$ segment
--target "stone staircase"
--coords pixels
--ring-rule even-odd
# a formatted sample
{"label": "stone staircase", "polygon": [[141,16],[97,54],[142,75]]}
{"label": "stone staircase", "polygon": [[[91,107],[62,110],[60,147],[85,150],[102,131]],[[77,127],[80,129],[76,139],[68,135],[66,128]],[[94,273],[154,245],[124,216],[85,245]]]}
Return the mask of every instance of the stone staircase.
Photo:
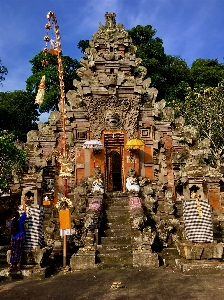
{"label": "stone staircase", "polygon": [[102,224],[100,232],[99,244],[97,248],[97,262],[99,268],[116,268],[133,267],[133,261],[131,239],[131,229],[129,209],[128,202],[128,198],[126,194],[118,193],[108,193],[106,199],[104,199],[103,215]]}
{"label": "stone staircase", "polygon": [[4,278],[5,274],[7,271],[9,267],[9,264],[7,262],[7,251],[10,249],[10,245],[6,245],[4,246],[0,246],[0,279]]}

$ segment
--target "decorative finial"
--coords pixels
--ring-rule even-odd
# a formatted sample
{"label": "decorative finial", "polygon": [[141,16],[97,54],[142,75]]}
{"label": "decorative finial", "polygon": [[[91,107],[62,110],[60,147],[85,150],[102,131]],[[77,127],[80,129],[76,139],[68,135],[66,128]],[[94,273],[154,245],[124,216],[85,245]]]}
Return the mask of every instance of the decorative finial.
{"label": "decorative finial", "polygon": [[105,16],[106,22],[106,27],[110,28],[114,28],[116,25],[116,18],[115,20],[116,14],[114,13],[110,13],[106,12]]}

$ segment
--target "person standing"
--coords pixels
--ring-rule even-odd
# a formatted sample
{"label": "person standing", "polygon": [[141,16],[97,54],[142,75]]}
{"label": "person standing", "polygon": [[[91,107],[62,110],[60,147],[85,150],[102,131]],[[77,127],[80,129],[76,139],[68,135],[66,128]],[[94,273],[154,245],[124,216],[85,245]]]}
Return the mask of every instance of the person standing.
{"label": "person standing", "polygon": [[24,197],[23,202],[23,209],[24,211],[20,217],[20,215],[18,211],[17,211],[13,214],[13,218],[10,220],[11,238],[11,245],[10,264],[10,268],[8,269],[12,270],[15,269],[20,270],[23,247],[25,233],[25,229],[26,211],[26,200]]}

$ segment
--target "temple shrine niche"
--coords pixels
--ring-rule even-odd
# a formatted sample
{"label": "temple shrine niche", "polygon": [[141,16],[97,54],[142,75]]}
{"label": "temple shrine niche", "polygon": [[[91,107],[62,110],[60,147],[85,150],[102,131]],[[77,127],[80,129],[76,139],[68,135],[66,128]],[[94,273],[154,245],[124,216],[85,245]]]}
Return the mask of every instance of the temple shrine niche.
{"label": "temple shrine niche", "polygon": [[[112,13],[105,13],[106,25],[100,24],[99,29],[93,36],[85,53],[87,59],[81,59],[81,67],[77,71],[80,81],[74,80],[74,90],[67,92],[66,117],[66,132],[70,155],[65,166],[65,172],[69,172],[68,182],[68,196],[74,207],[70,210],[73,233],[69,236],[70,254],[70,264],[72,269],[81,269],[90,268],[97,264],[101,267],[122,266],[142,266],[157,267],[162,263],[166,265],[176,262],[183,271],[186,264],[200,262],[201,267],[206,260],[205,268],[213,268],[209,263],[215,259],[221,270],[222,265],[224,234],[224,211],[222,193],[220,189],[221,173],[207,164],[206,159],[209,152],[209,144],[207,140],[199,142],[196,129],[191,126],[185,126],[183,118],[174,119],[174,111],[166,105],[165,100],[156,101],[157,89],[150,87],[151,79],[146,77],[146,69],[141,64],[141,59],[136,57],[136,48],[121,23],[116,24],[116,15]],[[59,233],[58,216],[53,208],[64,192],[64,182],[60,176],[60,160],[57,155],[63,139],[60,111],[54,111],[50,114],[48,124],[39,123],[38,130],[29,132],[27,142],[24,147],[28,153],[29,161],[27,172],[20,175],[20,179],[11,184],[11,190],[22,189],[22,195],[32,192],[34,205],[44,205],[45,217],[43,225],[43,248],[47,245],[53,250],[51,255],[60,253],[62,244]],[[125,146],[133,139],[141,140],[145,147],[137,147],[132,151]],[[194,218],[203,222],[200,228],[194,225]]]}

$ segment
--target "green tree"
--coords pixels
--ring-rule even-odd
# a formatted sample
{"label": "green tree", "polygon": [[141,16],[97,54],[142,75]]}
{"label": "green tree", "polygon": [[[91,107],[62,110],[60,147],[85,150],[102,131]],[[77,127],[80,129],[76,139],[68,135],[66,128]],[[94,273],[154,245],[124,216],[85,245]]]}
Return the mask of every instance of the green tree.
{"label": "green tree", "polygon": [[85,53],[85,49],[89,47],[89,40],[80,40],[77,46],[79,46],[77,47],[82,50],[81,51],[84,55]]}
{"label": "green tree", "polygon": [[0,84],[4,79],[5,81],[5,75],[7,75],[8,71],[6,67],[2,65],[2,61],[0,58]]}
{"label": "green tree", "polygon": [[132,39],[134,45],[137,46],[136,56],[141,58],[142,62],[141,64],[147,68],[147,77],[150,77],[152,81],[152,86],[158,89],[158,95],[157,100],[166,99],[168,105],[173,106],[175,101],[179,101],[184,99],[186,91],[184,90],[189,86],[190,78],[190,71],[185,61],[179,56],[166,55],[164,50],[162,38],[155,37],[156,31],[151,25],[142,26],[138,25],[127,32]]}
{"label": "green tree", "polygon": [[164,65],[166,60],[166,56],[164,51],[163,42],[159,37],[154,37],[156,33],[156,29],[153,29],[151,25],[142,26],[138,25],[130,30],[127,30],[129,35],[132,39],[133,44],[137,47],[136,56],[142,59],[142,65],[146,67],[148,72],[146,77],[151,77],[152,81],[152,85],[155,86],[164,79],[163,72]]}
{"label": "green tree", "polygon": [[192,85],[191,83],[192,88],[197,87],[202,85],[205,87],[216,87],[224,78],[224,64],[220,63],[219,63],[217,59],[203,59],[199,58],[194,61],[190,69],[192,81]]}
{"label": "green tree", "polygon": [[159,99],[166,99],[167,106],[174,106],[176,102],[184,101],[187,91],[187,89],[191,83],[191,79],[190,70],[188,67],[186,62],[179,56],[175,56],[167,55],[166,58],[163,71],[162,73],[164,78],[161,82],[157,84],[157,88],[159,92]]}
{"label": "green tree", "polygon": [[210,141],[211,154],[210,159],[214,166],[220,166],[224,164],[224,134],[223,136],[224,128],[223,116],[224,114],[224,82],[223,82],[216,87],[203,88],[202,86],[194,89],[188,88],[188,94],[186,97],[184,102],[180,103],[180,105],[177,109],[179,110],[179,114],[183,116],[185,119],[186,124],[194,125],[198,129],[200,141],[206,138]]}
{"label": "green tree", "polygon": [[0,92],[0,129],[8,131],[14,135],[15,139],[22,141],[26,141],[26,136],[29,131],[37,128],[37,122],[39,113],[38,112],[38,107],[35,103],[35,95],[31,93],[24,91],[15,91],[13,92]]}
{"label": "green tree", "polygon": [[[40,111],[41,113],[45,112],[49,112],[51,110],[58,110],[58,104],[60,97],[60,93],[58,71],[58,65],[57,56],[53,54],[49,53],[46,54],[47,65],[45,67],[42,62],[46,58],[42,50],[29,62],[32,64],[32,74],[26,81],[26,88],[28,92],[32,93],[37,94],[39,84],[41,79],[44,74],[46,78],[46,90],[43,103],[40,107]],[[75,78],[78,79],[76,72],[77,69],[80,65],[77,60],[72,58],[68,56],[62,56],[62,59],[64,71],[64,78],[65,94],[70,90],[74,89],[73,85],[73,81]]]}
{"label": "green tree", "polygon": [[11,134],[4,130],[0,130],[0,189],[3,190],[7,187],[8,181],[7,179],[9,178],[13,171],[17,172],[21,171],[27,160],[25,152],[21,149],[18,148],[14,142],[15,137]]}

